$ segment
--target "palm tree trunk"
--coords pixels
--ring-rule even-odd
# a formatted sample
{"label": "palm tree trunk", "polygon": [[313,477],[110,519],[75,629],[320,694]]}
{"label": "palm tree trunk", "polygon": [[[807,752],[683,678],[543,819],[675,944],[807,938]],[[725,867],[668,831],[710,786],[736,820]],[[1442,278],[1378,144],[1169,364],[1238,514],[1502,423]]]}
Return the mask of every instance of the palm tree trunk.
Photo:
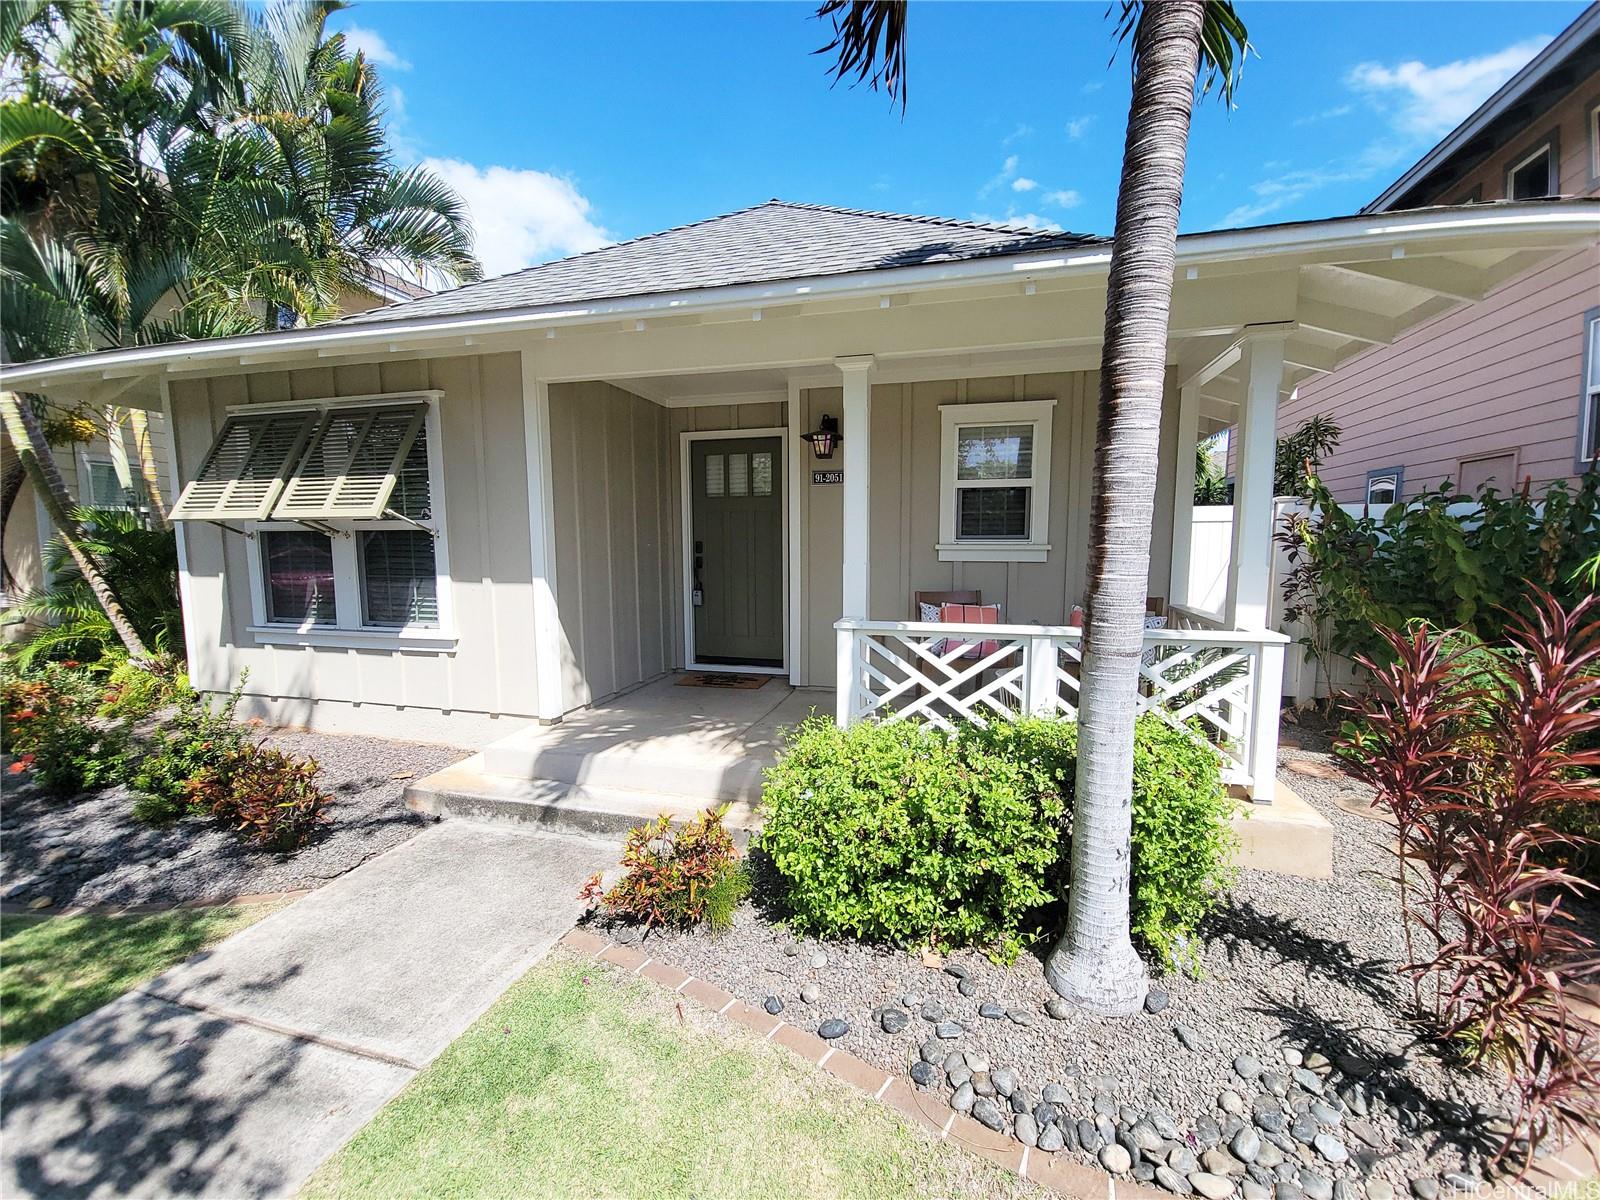
{"label": "palm tree trunk", "polygon": [[167,511],[160,487],[158,468],[154,457],[147,414],[142,408],[131,407],[127,410],[129,422],[138,456],[140,473],[143,479],[149,503],[153,514],[163,526],[168,524]]}
{"label": "palm tree trunk", "polygon": [[[0,478],[0,544],[4,543],[4,531],[26,475],[19,457],[15,462],[7,463]],[[9,590],[15,583],[8,566],[0,555],[0,585]]]}
{"label": "palm tree trunk", "polygon": [[72,514],[72,501],[32,407],[12,392],[0,392],[0,417],[22,464],[81,574],[132,658],[140,663],[149,659],[149,654],[98,566],[81,547],[81,530]]}
{"label": "palm tree trunk", "polygon": [[1129,115],[1109,277],[1099,404],[1081,692],[1069,911],[1065,933],[1046,963],[1046,976],[1059,994],[1100,1015],[1127,1015],[1139,1010],[1148,986],[1144,967],[1131,943],[1129,930],[1134,723],[1147,589],[1169,312],[1175,267],[1176,240],[1204,9],[1203,0],[1165,0],[1147,5],[1135,31],[1134,61],[1137,66]]}

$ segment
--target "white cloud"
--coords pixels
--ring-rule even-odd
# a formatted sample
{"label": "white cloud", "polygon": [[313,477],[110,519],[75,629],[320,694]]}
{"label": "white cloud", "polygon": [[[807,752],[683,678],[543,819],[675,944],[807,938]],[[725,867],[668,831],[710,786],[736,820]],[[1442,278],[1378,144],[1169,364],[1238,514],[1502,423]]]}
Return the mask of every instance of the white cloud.
{"label": "white cloud", "polygon": [[1345,116],[1354,111],[1354,106],[1350,104],[1342,104],[1298,118],[1292,124],[1296,126],[1304,126]]}
{"label": "white cloud", "polygon": [[352,25],[343,31],[347,48],[352,52],[361,52],[372,64],[398,71],[411,71],[412,64],[393,49],[382,35],[376,31],[362,26]]}
{"label": "white cloud", "polygon": [[1016,192],[1022,193],[1032,191],[1039,187],[1038,181],[1025,177],[1020,177],[1013,180],[1011,184],[1011,189]]}
{"label": "white cloud", "polygon": [[1048,191],[1041,197],[1044,203],[1065,209],[1075,208],[1082,203],[1082,196],[1076,190],[1068,189]]}
{"label": "white cloud", "polygon": [[1454,128],[1550,41],[1547,35],[1518,42],[1493,53],[1431,67],[1417,60],[1408,60],[1391,66],[1376,62],[1359,63],[1347,76],[1346,85],[1386,103],[1399,102],[1392,115],[1398,131],[1414,137],[1436,137]]}
{"label": "white cloud", "polygon": [[1095,115],[1091,114],[1071,119],[1064,128],[1069,140],[1077,141],[1083,138],[1096,119]]}
{"label": "white cloud", "polygon": [[1017,176],[1020,163],[1019,156],[1012,154],[1005,158],[999,172],[983,184],[978,193],[981,198],[1002,187],[1010,184]]}
{"label": "white cloud", "polygon": [[1264,169],[1278,172],[1250,186],[1249,191],[1254,198],[1235,207],[1222,218],[1220,227],[1235,227],[1250,224],[1290,206],[1324,188],[1339,184],[1370,181],[1381,174],[1389,172],[1410,156],[1407,145],[1388,141],[1373,144],[1354,157],[1315,168],[1291,170],[1280,170],[1285,164],[1277,162],[1262,165]]}
{"label": "white cloud", "polygon": [[1043,231],[1060,231],[1063,227],[1053,220],[1036,213],[1030,213],[1018,214],[1009,211],[1004,221],[1008,224],[1026,227]]}
{"label": "white cloud", "polygon": [[1002,141],[1002,146],[1009,146],[1032,135],[1035,131],[1030,125],[1019,123]]}
{"label": "white cloud", "polygon": [[459,192],[468,206],[477,235],[476,249],[487,276],[501,274],[556,257],[595,249],[613,240],[609,233],[592,219],[592,205],[570,179],[536,170],[491,166],[484,168],[455,159],[428,158],[422,162]]}

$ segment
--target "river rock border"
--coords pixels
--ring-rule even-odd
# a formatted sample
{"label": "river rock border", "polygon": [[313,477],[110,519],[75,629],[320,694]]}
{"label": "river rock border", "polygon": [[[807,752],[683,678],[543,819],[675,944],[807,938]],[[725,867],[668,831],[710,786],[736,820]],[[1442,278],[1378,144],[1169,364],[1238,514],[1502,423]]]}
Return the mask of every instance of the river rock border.
{"label": "river rock border", "polygon": [[[637,950],[575,927],[559,943],[571,952],[649,980],[739,1024],[768,1041],[778,1043],[890,1108],[937,1140],[947,1140],[1025,1178],[1073,1200],[1171,1200],[1171,1194],[1097,1170],[1069,1158],[1036,1150],[954,1109],[939,1096],[864,1061],[824,1039],[784,1021],[779,1015],[751,1006],[720,987]],[[1590,1146],[1574,1143],[1538,1160],[1520,1185],[1499,1185],[1459,1196],[1527,1198],[1530,1188],[1548,1195],[1579,1198],[1579,1184],[1592,1179],[1600,1162],[1600,1143]]]}

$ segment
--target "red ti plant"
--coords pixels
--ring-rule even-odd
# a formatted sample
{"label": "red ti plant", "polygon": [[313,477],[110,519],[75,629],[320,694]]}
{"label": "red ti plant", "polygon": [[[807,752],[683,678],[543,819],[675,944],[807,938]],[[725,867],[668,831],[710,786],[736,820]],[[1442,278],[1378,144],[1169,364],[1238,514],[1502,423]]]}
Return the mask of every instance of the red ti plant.
{"label": "red ti plant", "polygon": [[[1394,665],[1373,670],[1372,694],[1352,703],[1354,719],[1339,747],[1354,774],[1370,784],[1397,820],[1409,963],[1403,968],[1418,986],[1427,980],[1444,1037],[1464,1047],[1471,1060],[1502,1066],[1517,1100],[1512,1129],[1495,1158],[1499,1162],[1521,1139],[1528,1153],[1546,1137],[1600,1131],[1600,1027],[1573,1007],[1571,986],[1600,976],[1600,956],[1562,906],[1593,886],[1564,868],[1563,858],[1587,842],[1556,821],[1563,809],[1600,804],[1600,749],[1581,748],[1600,732],[1600,599],[1587,598],[1569,611],[1541,591],[1532,618],[1510,617],[1505,651],[1445,651],[1445,638],[1423,629],[1385,636],[1397,657]],[[1418,953],[1412,940],[1417,929],[1427,934],[1433,948]],[[1406,888],[1406,874],[1416,871],[1423,886]]]}

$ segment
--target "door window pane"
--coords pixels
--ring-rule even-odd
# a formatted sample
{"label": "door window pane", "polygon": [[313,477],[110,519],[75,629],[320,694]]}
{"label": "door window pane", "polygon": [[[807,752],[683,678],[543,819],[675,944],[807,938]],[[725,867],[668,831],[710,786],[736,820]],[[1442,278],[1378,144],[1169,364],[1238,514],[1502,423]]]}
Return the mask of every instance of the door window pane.
{"label": "door window pane", "polygon": [[744,496],[748,494],[748,465],[749,455],[741,454],[728,454],[728,496]]}
{"label": "door window pane", "polygon": [[752,469],[752,494],[759,496],[772,495],[772,455],[769,451],[751,455]]}
{"label": "door window pane", "polygon": [[707,455],[705,459],[705,493],[707,497],[720,497],[724,495],[724,474],[725,468],[723,455]]}
{"label": "door window pane", "polygon": [[385,627],[438,626],[438,610],[433,536],[425,532],[414,530],[377,530],[360,533],[360,552],[362,583],[363,621],[364,625]]}
{"label": "door window pane", "polygon": [[1031,487],[980,487],[957,489],[957,534],[960,539],[1027,539],[1029,530],[1029,504]]}
{"label": "door window pane", "polygon": [[1032,461],[1034,430],[1033,424],[1010,424],[1006,425],[964,426],[957,430],[957,476],[958,480],[1029,479],[1034,474]]}
{"label": "door window pane", "polygon": [[327,535],[306,531],[267,530],[259,534],[267,604],[267,620],[277,623],[331,623],[336,619],[332,541]]}

